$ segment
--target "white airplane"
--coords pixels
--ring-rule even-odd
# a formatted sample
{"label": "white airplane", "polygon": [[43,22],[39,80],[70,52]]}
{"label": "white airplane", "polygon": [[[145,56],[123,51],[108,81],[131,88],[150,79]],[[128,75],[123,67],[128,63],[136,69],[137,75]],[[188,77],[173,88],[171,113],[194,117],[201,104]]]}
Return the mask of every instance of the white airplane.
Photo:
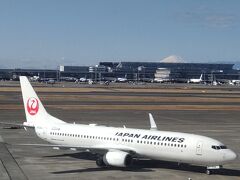
{"label": "white airplane", "polygon": [[87,82],[89,80],[85,77],[83,77],[78,80],[81,82]]}
{"label": "white airplane", "polygon": [[117,78],[117,82],[127,82],[127,78]]}
{"label": "white airplane", "polygon": [[230,80],[229,83],[231,85],[236,85],[240,84],[240,80]]}
{"label": "white airplane", "polygon": [[199,79],[196,79],[192,78],[194,79],[189,79],[188,83],[198,83],[202,82],[202,78],[203,74],[201,74]]}
{"label": "white airplane", "polygon": [[116,78],[116,82],[127,82],[128,81],[127,76],[127,75],[126,73],[124,77],[122,77]]}
{"label": "white airplane", "polygon": [[154,78],[153,82],[159,83],[170,82],[170,80],[169,79],[155,78]]}
{"label": "white airplane", "polygon": [[222,165],[228,163],[236,158],[237,156],[233,151],[227,148],[224,144],[217,140],[207,137],[199,135],[178,132],[162,131],[158,131],[157,127],[152,115],[149,113],[151,129],[149,130],[127,128],[125,127],[122,128],[99,126],[95,124],[83,125],[84,124],[67,123],[57,118],[50,115],[46,110],[26,77],[21,76],[20,79],[25,112],[27,121],[22,124],[26,128],[34,128],[38,137],[53,144],[24,144],[27,145],[34,145],[40,147],[51,147],[55,149],[70,149],[76,151],[86,151],[99,154],[95,164],[101,167],[107,166],[126,167],[131,165],[132,159],[147,158],[157,160],[162,160],[201,165],[206,166],[206,173],[211,174],[214,169],[218,169],[222,167]]}
{"label": "white airplane", "polygon": [[32,76],[34,77],[30,77],[30,81],[36,81],[40,80],[40,77],[38,76]]}

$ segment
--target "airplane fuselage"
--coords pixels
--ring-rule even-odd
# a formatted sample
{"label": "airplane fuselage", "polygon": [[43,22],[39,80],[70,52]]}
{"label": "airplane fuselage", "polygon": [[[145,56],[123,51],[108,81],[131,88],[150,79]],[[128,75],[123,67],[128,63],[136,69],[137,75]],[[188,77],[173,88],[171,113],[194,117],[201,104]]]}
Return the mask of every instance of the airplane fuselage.
{"label": "airplane fuselage", "polygon": [[222,143],[214,139],[208,137],[192,134],[176,132],[162,131],[148,130],[125,128],[120,128],[97,126],[73,124],[64,123],[62,124],[55,124],[51,126],[37,125],[36,128],[36,132],[39,137],[51,143],[59,145],[60,144],[68,146],[91,148],[92,147],[102,149],[110,149],[112,148],[122,150],[120,149],[126,150],[127,149],[131,152],[135,152],[134,156],[160,160],[175,161],[175,162],[196,164],[212,166],[226,163],[236,155],[230,150],[225,148],[221,149],[214,149],[213,146],[221,147],[225,147]]}

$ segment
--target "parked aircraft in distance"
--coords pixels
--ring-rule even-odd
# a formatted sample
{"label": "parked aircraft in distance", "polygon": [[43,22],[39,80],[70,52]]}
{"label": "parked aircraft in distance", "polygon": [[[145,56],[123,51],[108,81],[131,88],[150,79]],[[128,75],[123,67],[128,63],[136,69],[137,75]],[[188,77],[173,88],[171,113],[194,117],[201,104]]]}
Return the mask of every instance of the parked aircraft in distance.
{"label": "parked aircraft in distance", "polygon": [[229,83],[231,85],[236,85],[240,84],[240,80],[230,80]]}
{"label": "parked aircraft in distance", "polygon": [[87,82],[89,80],[85,77],[83,77],[79,79],[79,82]]}
{"label": "parked aircraft in distance", "polygon": [[201,83],[202,81],[203,74],[201,74],[199,79],[195,79],[193,78],[188,80],[188,83]]}
{"label": "parked aircraft in distance", "polygon": [[127,82],[127,78],[118,78],[117,77],[116,82]]}
{"label": "parked aircraft in distance", "polygon": [[48,84],[52,84],[52,85],[56,83],[56,79],[52,78],[41,78],[37,81],[42,82],[44,82]]}
{"label": "parked aircraft in distance", "polygon": [[170,80],[168,79],[158,78],[154,78],[153,82],[159,83],[170,82]]}
{"label": "parked aircraft in distance", "polygon": [[206,166],[206,173],[211,174],[214,169],[218,169],[222,167],[222,165],[228,163],[237,157],[235,153],[219,141],[209,137],[193,134],[165,131],[159,131],[151,114],[149,114],[151,129],[149,130],[126,128],[127,127],[122,128],[99,126],[95,124],[84,125],[82,124],[70,124],[50,115],[46,110],[26,77],[21,76],[20,81],[22,92],[24,107],[27,121],[22,124],[25,128],[34,128],[38,137],[53,144],[24,144],[30,146],[47,147],[51,147],[55,149],[70,149],[76,151],[86,151],[98,154],[96,164],[101,167],[109,166],[126,167],[131,165],[133,159],[147,158],[151,159],[160,160],[172,161],[180,163],[186,163]]}
{"label": "parked aircraft in distance", "polygon": [[40,79],[40,77],[38,76],[32,76],[34,77],[30,77],[30,81],[39,81]]}
{"label": "parked aircraft in distance", "polygon": [[60,80],[63,81],[70,82],[74,82],[78,79],[77,78],[73,77],[61,77]]}
{"label": "parked aircraft in distance", "polygon": [[120,77],[116,78],[116,82],[127,82],[128,81],[127,77],[127,73],[125,76],[126,77]]}
{"label": "parked aircraft in distance", "polygon": [[81,77],[80,79],[76,79],[75,83],[85,83],[92,84],[96,83],[93,79],[89,79],[85,77]]}

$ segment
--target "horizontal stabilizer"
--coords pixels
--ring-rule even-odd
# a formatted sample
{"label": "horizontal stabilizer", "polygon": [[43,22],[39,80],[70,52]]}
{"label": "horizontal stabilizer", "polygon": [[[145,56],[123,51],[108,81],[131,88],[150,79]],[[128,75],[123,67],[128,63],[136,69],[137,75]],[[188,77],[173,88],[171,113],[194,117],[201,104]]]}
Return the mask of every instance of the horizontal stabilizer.
{"label": "horizontal stabilizer", "polygon": [[84,152],[84,151],[97,153],[100,154],[104,154],[109,151],[114,151],[114,150],[118,151],[122,151],[132,153],[136,153],[134,148],[133,148],[126,146],[122,145],[118,145],[112,146],[114,145],[105,144],[94,146],[88,147],[90,146],[76,146],[57,144],[12,144],[10,145],[17,146],[26,146],[39,147],[52,148],[56,150],[71,150]]}
{"label": "horizontal stabilizer", "polygon": [[12,128],[24,128],[25,127],[30,128],[34,128],[34,126],[32,124],[25,122],[22,124],[14,123],[4,122],[0,122],[0,125],[6,126],[10,126]]}

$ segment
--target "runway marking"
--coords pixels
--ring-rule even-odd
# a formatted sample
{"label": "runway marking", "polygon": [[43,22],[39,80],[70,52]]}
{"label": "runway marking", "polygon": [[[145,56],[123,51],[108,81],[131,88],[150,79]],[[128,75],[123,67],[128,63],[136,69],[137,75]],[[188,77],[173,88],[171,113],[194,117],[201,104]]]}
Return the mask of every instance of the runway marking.
{"label": "runway marking", "polygon": [[1,159],[0,160],[0,176],[1,180],[10,180],[10,178],[7,171],[6,170],[6,169]]}
{"label": "runway marking", "polygon": [[6,146],[2,137],[0,135],[1,140],[0,145],[0,159],[9,177],[9,179],[14,180],[26,180],[28,179],[21,168],[20,167],[15,159],[10,152]]}

